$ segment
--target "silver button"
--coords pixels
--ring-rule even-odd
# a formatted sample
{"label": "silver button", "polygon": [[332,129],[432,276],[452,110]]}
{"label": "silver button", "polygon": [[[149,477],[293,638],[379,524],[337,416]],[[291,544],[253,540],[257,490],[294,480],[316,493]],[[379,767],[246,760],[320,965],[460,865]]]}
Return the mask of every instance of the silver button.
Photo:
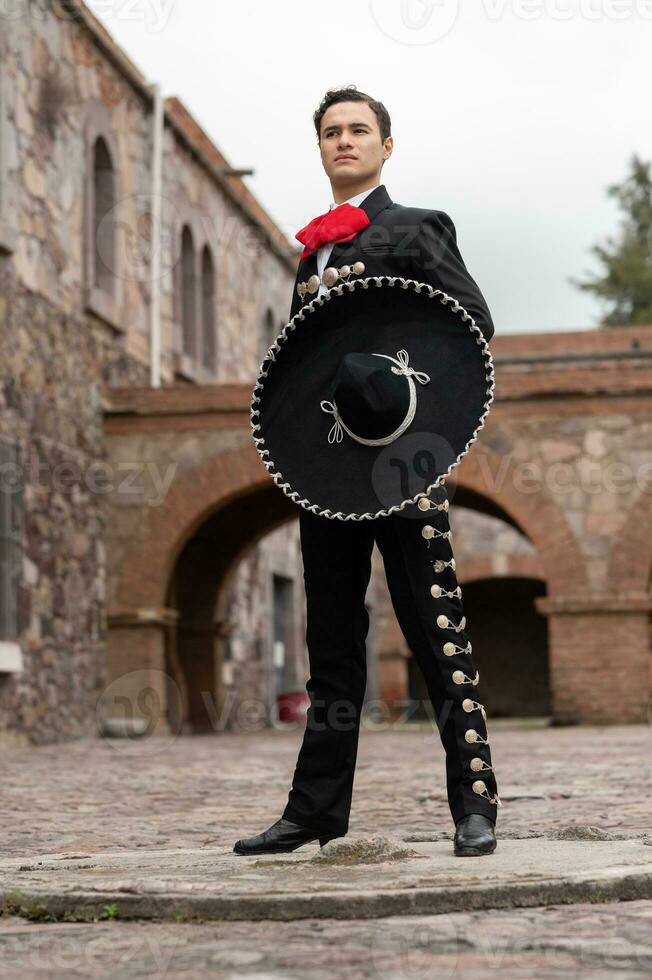
{"label": "silver button", "polygon": [[322,276],[322,281],[324,285],[328,288],[333,287],[336,283],[339,277],[338,269],[334,267],[327,267]]}

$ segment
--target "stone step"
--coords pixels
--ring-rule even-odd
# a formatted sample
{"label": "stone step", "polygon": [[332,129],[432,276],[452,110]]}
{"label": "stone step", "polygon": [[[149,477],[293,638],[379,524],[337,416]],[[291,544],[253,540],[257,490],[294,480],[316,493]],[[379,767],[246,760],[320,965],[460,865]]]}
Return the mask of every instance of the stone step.
{"label": "stone step", "polygon": [[364,919],[403,915],[527,907],[550,904],[599,903],[652,898],[652,838],[601,840],[499,839],[496,851],[488,856],[460,858],[453,855],[451,841],[420,842],[398,838],[348,836],[320,847],[310,843],[291,853],[245,857],[234,854],[230,846],[195,849],[154,849],[69,855],[49,854],[26,860],[15,859],[0,861],[0,910],[34,919],[90,920],[99,918],[158,919],[179,922],[205,920],[290,920],[310,918]]}

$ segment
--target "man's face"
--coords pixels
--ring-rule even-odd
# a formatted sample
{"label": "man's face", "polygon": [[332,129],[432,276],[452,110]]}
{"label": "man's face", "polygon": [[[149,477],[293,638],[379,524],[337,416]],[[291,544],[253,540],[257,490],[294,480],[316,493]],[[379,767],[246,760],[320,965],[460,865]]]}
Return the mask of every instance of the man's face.
{"label": "man's face", "polygon": [[379,175],[384,160],[391,155],[393,142],[390,136],[382,144],[378,120],[370,106],[364,102],[340,102],[328,108],[321,121],[320,148],[322,163],[332,185],[341,186],[358,183]]}

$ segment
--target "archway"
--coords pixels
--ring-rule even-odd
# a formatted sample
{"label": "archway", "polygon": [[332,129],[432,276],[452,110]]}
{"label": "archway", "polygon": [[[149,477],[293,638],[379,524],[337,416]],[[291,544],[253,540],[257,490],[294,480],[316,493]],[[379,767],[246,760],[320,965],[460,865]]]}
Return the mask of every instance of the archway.
{"label": "archway", "polygon": [[[142,523],[120,565],[115,593],[119,607],[132,613],[121,637],[113,638],[117,664],[122,668],[137,657],[172,673],[185,695],[184,716],[195,730],[214,726],[210,711],[220,710],[220,667],[223,644],[222,625],[225,613],[221,605],[230,573],[244,553],[268,532],[297,516],[297,507],[272,483],[253,446],[248,443],[182,472],[171,486],[162,504],[143,513]],[[585,584],[585,568],[578,545],[562,511],[541,492],[519,494],[517,481],[511,478],[511,464],[493,452],[478,448],[478,452],[463,461],[456,484],[448,484],[452,506],[466,507],[501,519],[520,531],[536,549],[548,595],[580,590]],[[487,471],[500,469],[503,477],[489,495],[487,491]],[[506,603],[505,585],[498,586]],[[151,628],[145,639],[144,626]]]}
{"label": "archway", "polygon": [[167,606],[177,612],[175,627],[167,633],[166,665],[183,693],[185,730],[194,732],[215,731],[223,714],[224,703],[222,677],[224,650],[230,627],[224,604],[230,580],[241,560],[256,543],[274,529],[297,518],[297,508],[270,483],[233,499],[210,514],[186,542],[177,559],[170,578]]}
{"label": "archway", "polygon": [[[498,563],[491,554],[460,557],[453,541],[476,666],[482,675],[482,698],[491,716],[548,716],[553,714],[553,668],[549,654],[548,619],[538,609],[537,601],[551,594],[563,595],[586,587],[585,565],[578,544],[563,511],[541,492],[521,493],[509,461],[481,448],[474,456],[466,457],[455,482],[446,482],[451,506],[451,526],[457,513],[471,512],[496,519],[514,530],[532,546],[534,554],[503,555]],[[381,642],[383,674],[380,687],[390,703],[406,695],[415,705],[425,705],[421,716],[426,717],[427,694],[420,670],[397,631],[397,625],[390,612]]]}
{"label": "archway", "polygon": [[171,725],[177,732],[186,720],[193,731],[213,726],[213,714],[221,708],[220,668],[223,639],[220,626],[224,611],[220,605],[230,575],[246,551],[269,532],[297,516],[297,508],[269,478],[253,445],[248,445],[223,453],[181,473],[174,481],[159,506],[141,510],[138,532],[132,536],[113,574],[114,605],[108,637],[108,679],[114,705],[122,704],[134,717],[142,716],[143,688],[152,689],[155,702],[160,705],[155,730]]}

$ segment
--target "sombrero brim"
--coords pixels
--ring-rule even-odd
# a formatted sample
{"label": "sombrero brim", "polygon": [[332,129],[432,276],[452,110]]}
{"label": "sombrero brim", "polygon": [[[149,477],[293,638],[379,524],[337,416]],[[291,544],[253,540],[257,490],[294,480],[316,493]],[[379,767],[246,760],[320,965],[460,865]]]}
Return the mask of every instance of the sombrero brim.
{"label": "sombrero brim", "polygon": [[[273,481],[292,501],[318,515],[343,520],[373,519],[400,511],[438,487],[469,450],[483,426],[494,395],[493,361],[487,342],[470,314],[451,296],[424,283],[398,277],[382,276],[356,279],[329,289],[325,295],[308,303],[286,324],[263,360],[252,395],[251,424],[256,447]],[[333,377],[341,358],[352,351],[386,353],[394,357],[400,348],[409,351],[411,367],[429,375],[429,383],[417,386],[417,409],[410,427],[394,441],[381,447],[363,445],[345,435],[341,442],[328,443],[328,435],[333,419],[320,408],[320,400],[328,398]]]}

